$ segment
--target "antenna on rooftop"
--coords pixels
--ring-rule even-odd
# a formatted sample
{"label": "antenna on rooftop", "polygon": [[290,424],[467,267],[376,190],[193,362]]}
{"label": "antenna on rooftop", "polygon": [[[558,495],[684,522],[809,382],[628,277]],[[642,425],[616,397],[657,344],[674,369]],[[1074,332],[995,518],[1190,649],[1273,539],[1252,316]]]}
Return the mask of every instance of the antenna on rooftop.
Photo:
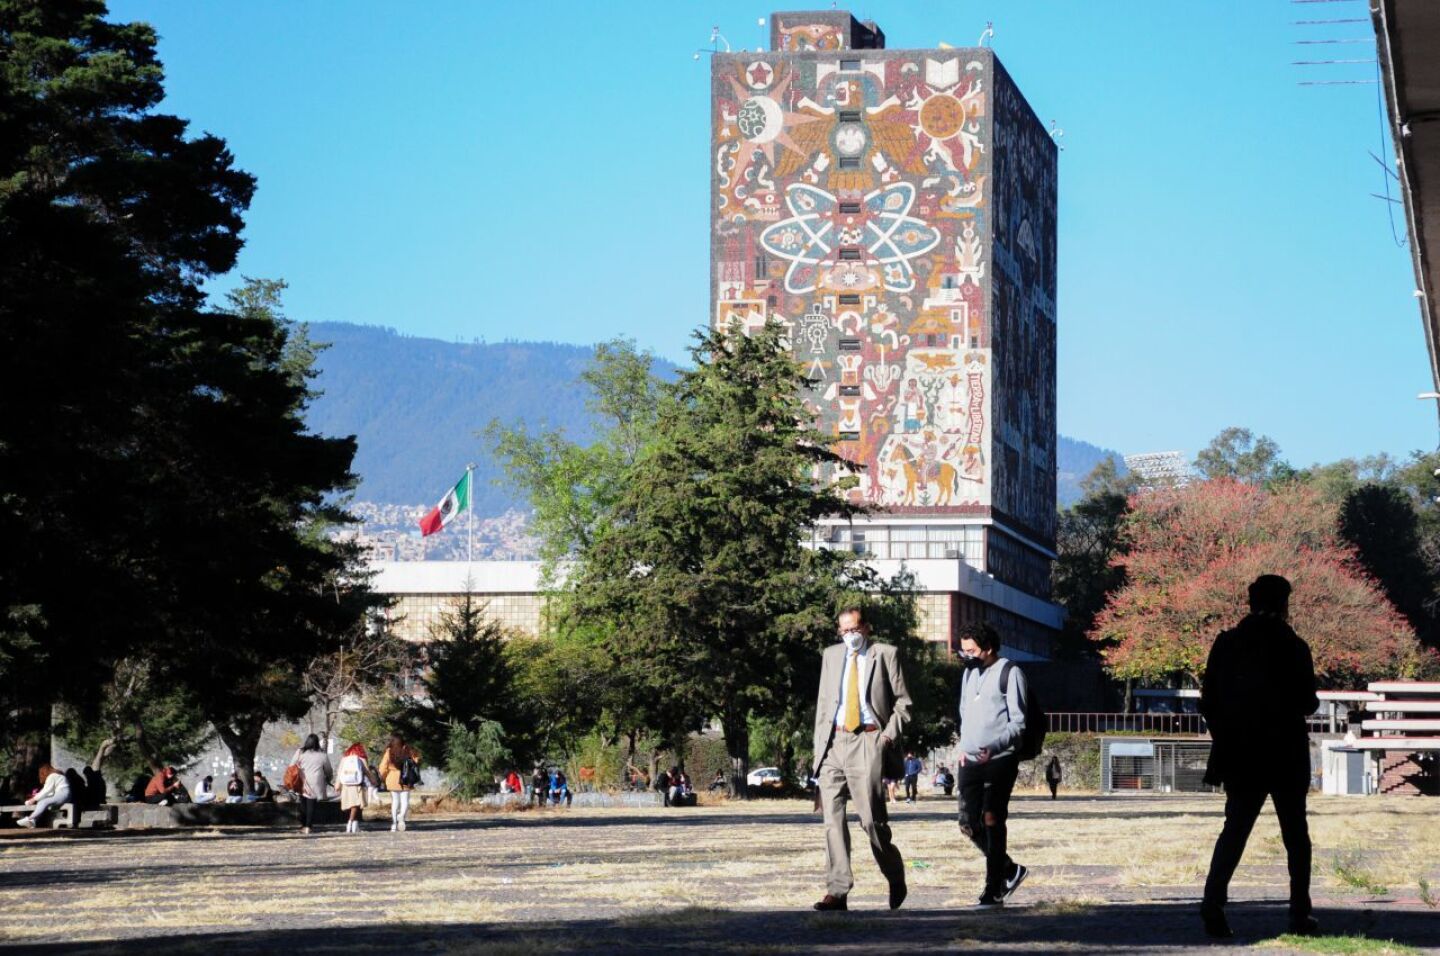
{"label": "antenna on rooftop", "polygon": [[1064,132],[1063,128],[1059,128],[1056,120],[1052,119],[1050,123],[1049,134],[1052,139],[1056,144],[1060,151],[1064,151],[1065,147],[1060,143],[1060,139],[1064,136]]}
{"label": "antenna on rooftop", "polygon": [[724,48],[723,52],[728,53],[732,52],[729,42],[720,31],[717,25],[712,27],[709,39],[710,47],[697,49],[694,53],[692,59],[699,61],[702,55],[708,55],[713,56],[721,52],[720,45],[723,44]]}
{"label": "antenna on rooftop", "polygon": [[995,34],[993,26],[993,21],[987,21],[986,28],[982,33],[977,42],[977,46],[984,47],[988,46],[987,39],[992,41]]}

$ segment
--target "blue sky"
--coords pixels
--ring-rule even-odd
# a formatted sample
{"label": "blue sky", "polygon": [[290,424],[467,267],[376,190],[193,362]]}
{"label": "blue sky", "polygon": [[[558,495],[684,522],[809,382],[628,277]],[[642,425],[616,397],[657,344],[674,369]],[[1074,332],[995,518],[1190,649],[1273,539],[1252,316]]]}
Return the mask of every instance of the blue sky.
{"label": "blue sky", "polygon": [[[240,3],[127,0],[111,3],[113,17],[153,22],[168,75],[166,108],[227,139],[241,166],[259,176],[238,273],[288,279],[293,318],[371,323],[444,339],[535,339],[588,343],[623,334],[676,360],[707,313],[708,64],[691,59],[717,23],[734,48],[763,46],[770,7],[738,2],[397,3],[270,0]],[[1232,423],[1272,436],[1295,465],[1381,451],[1400,453],[1436,444],[1435,411],[1414,396],[1431,386],[1408,251],[1395,245],[1384,201],[1385,175],[1366,150],[1386,156],[1374,85],[1301,87],[1298,79],[1373,79],[1374,65],[1294,67],[1291,60],[1373,57],[1373,44],[1296,46],[1297,39],[1373,37],[1368,23],[1294,26],[1297,19],[1368,17],[1364,1],[1296,4],[1279,0],[1215,0],[1202,4],[1041,0],[872,0],[852,11],[879,21],[891,48],[972,45],[993,19],[996,51],[1041,117],[1064,128],[1060,175],[1059,420],[1062,433],[1126,452],[1197,448]]]}

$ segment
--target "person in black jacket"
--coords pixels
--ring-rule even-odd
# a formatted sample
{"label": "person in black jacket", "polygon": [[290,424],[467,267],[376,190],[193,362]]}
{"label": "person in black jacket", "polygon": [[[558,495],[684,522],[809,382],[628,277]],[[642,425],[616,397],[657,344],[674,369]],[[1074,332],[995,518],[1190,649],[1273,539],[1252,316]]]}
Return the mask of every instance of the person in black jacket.
{"label": "person in black jacket", "polygon": [[1319,706],[1310,648],[1288,625],[1290,584],[1283,576],[1263,575],[1249,586],[1250,614],[1232,629],[1216,637],[1203,679],[1200,709],[1207,722],[1213,743],[1205,781],[1226,791],[1225,822],[1214,849],[1200,913],[1208,936],[1219,938],[1233,936],[1224,915],[1228,886],[1267,795],[1273,802],[1287,854],[1290,882],[1289,932],[1311,936],[1318,931],[1309,896],[1311,845],[1306,817],[1306,799],[1311,778],[1307,719]]}

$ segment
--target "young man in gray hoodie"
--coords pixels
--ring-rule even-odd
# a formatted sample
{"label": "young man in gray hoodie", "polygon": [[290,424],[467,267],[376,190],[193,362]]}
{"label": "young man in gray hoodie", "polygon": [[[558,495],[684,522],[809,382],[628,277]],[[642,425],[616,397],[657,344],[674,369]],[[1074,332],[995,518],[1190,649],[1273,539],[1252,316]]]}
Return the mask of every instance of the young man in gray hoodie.
{"label": "young man in gray hoodie", "polygon": [[960,829],[986,857],[986,884],[977,906],[984,908],[1002,906],[1028,875],[1027,868],[1014,862],[1007,853],[1007,820],[1009,800],[1018,774],[1018,752],[1025,726],[1026,679],[1022,670],[1000,656],[1000,635],[990,624],[982,623],[963,627],[960,640],[961,659],[966,665],[959,692],[960,764],[958,775]]}

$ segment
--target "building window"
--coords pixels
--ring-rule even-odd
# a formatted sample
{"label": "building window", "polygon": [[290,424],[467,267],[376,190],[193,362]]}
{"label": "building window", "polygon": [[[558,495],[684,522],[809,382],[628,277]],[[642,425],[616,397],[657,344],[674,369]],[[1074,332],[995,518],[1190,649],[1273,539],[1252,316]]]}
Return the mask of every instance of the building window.
{"label": "building window", "polygon": [[858,396],[861,394],[861,387],[857,385],[843,385],[839,387],[838,394],[845,397]]}
{"label": "building window", "polygon": [[862,66],[862,61],[858,59],[840,59],[839,69],[842,71],[851,72],[861,71]]}
{"label": "building window", "polygon": [[757,279],[763,279],[768,277],[769,271],[769,260],[767,255],[760,254],[755,256],[754,261],[754,274]]}
{"label": "building window", "polygon": [[858,157],[841,157],[838,161],[839,168],[843,170],[858,170],[860,167],[860,161]]}
{"label": "building window", "polygon": [[861,340],[857,338],[843,338],[839,340],[838,346],[840,351],[845,351],[854,352],[861,351]]}
{"label": "building window", "polygon": [[842,431],[837,434],[840,441],[858,441],[860,438],[860,433],[857,431]]}
{"label": "building window", "polygon": [[839,205],[839,211],[843,214],[857,214],[861,212],[861,203],[857,202],[841,202]]}
{"label": "building window", "polygon": [[839,248],[839,259],[843,261],[860,261],[862,257],[862,253],[860,248],[852,246],[848,246]]}
{"label": "building window", "polygon": [[838,301],[840,305],[859,305],[861,301],[860,295],[853,293],[839,294]]}
{"label": "building window", "polygon": [[842,111],[838,112],[838,119],[840,123],[852,122],[858,122],[862,119],[859,111]]}

